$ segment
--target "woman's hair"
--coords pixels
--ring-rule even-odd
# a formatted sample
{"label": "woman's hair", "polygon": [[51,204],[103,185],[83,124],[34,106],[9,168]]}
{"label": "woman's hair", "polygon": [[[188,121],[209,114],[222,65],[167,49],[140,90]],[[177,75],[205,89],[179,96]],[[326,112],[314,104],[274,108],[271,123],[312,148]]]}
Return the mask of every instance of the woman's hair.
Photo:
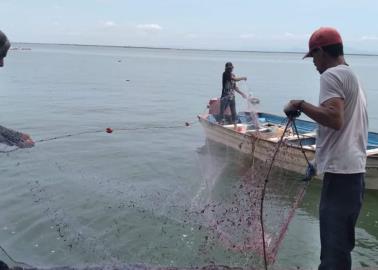
{"label": "woman's hair", "polygon": [[227,62],[225,65],[225,71],[227,72],[231,72],[233,69],[233,64],[231,62]]}

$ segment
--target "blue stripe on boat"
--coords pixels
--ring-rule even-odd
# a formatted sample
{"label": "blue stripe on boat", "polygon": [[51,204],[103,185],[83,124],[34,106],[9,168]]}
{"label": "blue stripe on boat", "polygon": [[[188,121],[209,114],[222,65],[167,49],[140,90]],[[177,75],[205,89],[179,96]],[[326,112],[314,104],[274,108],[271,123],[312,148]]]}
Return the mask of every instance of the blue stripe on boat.
{"label": "blue stripe on boat", "polygon": [[[259,120],[263,120],[265,122],[269,122],[275,124],[281,125],[285,125],[287,121],[287,117],[272,114],[259,112],[258,115]],[[306,133],[315,132],[318,126],[316,123],[306,120],[296,119],[295,123],[300,134]],[[367,150],[371,149],[378,148],[378,133],[372,132],[368,132],[368,141]],[[251,123],[252,119],[249,112],[239,112],[238,116],[241,123]],[[304,142],[304,144],[312,144],[311,140]]]}

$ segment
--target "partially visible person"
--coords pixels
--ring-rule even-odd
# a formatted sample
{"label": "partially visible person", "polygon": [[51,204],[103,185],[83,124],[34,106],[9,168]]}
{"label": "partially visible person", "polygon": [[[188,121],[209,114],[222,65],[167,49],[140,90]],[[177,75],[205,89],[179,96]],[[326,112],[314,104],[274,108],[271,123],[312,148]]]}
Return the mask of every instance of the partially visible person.
{"label": "partially visible person", "polygon": [[7,53],[10,47],[10,43],[5,34],[0,30],[0,67],[3,67],[4,65],[4,59],[7,55]]}
{"label": "partially visible person", "polygon": [[0,270],[9,270],[9,268],[7,264],[0,260]]}
{"label": "partially visible person", "polygon": [[319,105],[314,105],[303,100],[291,100],[283,110],[289,117],[294,115],[298,116],[298,112],[302,112],[319,124],[316,141],[316,152],[315,165],[318,174],[324,173],[319,209],[320,235],[321,249],[319,270],[351,270],[351,252],[355,245],[355,226],[362,204],[364,192],[364,176],[365,172],[368,129],[367,100],[356,75],[344,59],[343,44],[341,37],[336,28],[322,27],[313,33],[309,41],[309,50],[305,57],[312,57],[314,65],[320,74],[320,82]]}
{"label": "partially visible person", "polygon": [[244,99],[248,97],[237,87],[236,82],[242,80],[246,81],[248,79],[245,77],[236,77],[233,72],[233,65],[230,61],[225,64],[225,70],[222,77],[222,90],[220,108],[219,120],[222,125],[225,121],[224,117],[224,113],[225,109],[229,106],[231,111],[232,123],[236,126],[237,117],[236,112],[235,91],[239,93]]}
{"label": "partially visible person", "polygon": [[[0,125],[0,143],[3,143],[12,146],[16,146],[21,148],[30,147],[34,146],[34,143],[30,136],[27,134],[15,131],[4,127]],[[0,32],[0,67],[4,67],[4,59],[7,55],[7,53],[10,47],[10,43],[6,35],[1,31]]]}

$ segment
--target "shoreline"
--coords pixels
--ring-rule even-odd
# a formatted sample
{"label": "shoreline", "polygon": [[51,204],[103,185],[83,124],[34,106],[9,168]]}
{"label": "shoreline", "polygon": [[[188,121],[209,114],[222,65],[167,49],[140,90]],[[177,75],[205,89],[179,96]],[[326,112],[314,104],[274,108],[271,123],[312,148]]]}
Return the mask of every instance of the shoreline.
{"label": "shoreline", "polygon": [[[275,51],[253,50],[238,50],[216,49],[209,49],[187,48],[161,47],[140,46],[118,45],[109,45],[87,44],[63,43],[49,43],[27,42],[13,42],[13,44],[45,45],[66,46],[90,47],[103,47],[116,48],[137,49],[160,50],[184,51],[193,51],[224,52],[251,53],[274,54],[305,54],[305,51]],[[378,54],[370,53],[347,53],[344,55],[368,56],[378,56]]]}

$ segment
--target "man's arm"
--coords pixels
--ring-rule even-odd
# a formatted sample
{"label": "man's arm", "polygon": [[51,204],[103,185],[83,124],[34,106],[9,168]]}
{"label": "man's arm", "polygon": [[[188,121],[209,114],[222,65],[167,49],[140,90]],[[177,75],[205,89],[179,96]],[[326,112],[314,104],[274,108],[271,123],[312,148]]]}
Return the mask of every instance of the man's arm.
{"label": "man's arm", "polygon": [[288,105],[293,110],[300,110],[316,122],[324,126],[332,128],[336,130],[341,129],[344,124],[344,100],[341,98],[331,98],[322,103],[320,106],[316,106],[310,103],[308,103],[303,100],[291,100]]}
{"label": "man's arm", "polygon": [[9,145],[15,145],[21,148],[31,147],[34,146],[34,142],[28,134],[23,133],[6,128],[2,126],[0,126],[0,143],[5,143]]}

